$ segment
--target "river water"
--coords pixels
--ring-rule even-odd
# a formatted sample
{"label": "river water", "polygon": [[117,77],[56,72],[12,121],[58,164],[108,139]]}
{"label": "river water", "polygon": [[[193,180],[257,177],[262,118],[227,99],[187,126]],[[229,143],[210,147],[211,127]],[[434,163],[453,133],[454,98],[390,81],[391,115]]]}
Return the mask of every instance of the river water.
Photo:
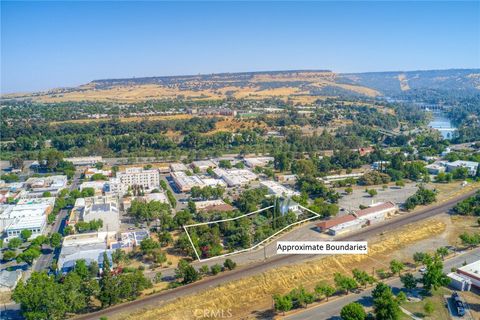
{"label": "river water", "polygon": [[444,139],[451,139],[455,133],[456,129],[452,124],[449,118],[443,113],[439,113],[435,112],[434,114],[433,112],[433,117],[432,121],[428,124],[428,126],[439,131],[441,131],[440,132]]}

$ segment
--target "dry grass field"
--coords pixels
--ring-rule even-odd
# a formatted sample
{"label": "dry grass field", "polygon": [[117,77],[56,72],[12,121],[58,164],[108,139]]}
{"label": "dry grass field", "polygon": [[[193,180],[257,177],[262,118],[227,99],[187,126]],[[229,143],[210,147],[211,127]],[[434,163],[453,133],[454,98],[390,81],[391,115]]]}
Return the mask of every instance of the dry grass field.
{"label": "dry grass field", "polygon": [[388,269],[387,262],[395,251],[402,249],[424,239],[441,234],[446,230],[446,224],[442,221],[431,219],[416,224],[414,228],[408,226],[375,239],[370,242],[368,255],[346,255],[332,256],[291,266],[282,267],[254,276],[235,281],[189,296],[183,297],[159,307],[142,311],[131,315],[120,316],[121,319],[194,319],[194,313],[196,309],[231,309],[235,319],[253,318],[254,311],[271,309],[272,304],[272,295],[276,293],[285,293],[292,289],[301,285],[310,290],[318,283],[323,281],[331,283],[335,272],[342,272],[346,274],[354,267],[371,272],[373,267],[377,270],[381,268]]}
{"label": "dry grass field", "polygon": [[208,77],[197,76],[175,77],[161,81],[147,80],[140,82],[129,79],[123,81],[113,80],[109,83],[94,81],[76,88],[58,89],[30,94],[26,93],[4,95],[3,98],[14,98],[29,99],[40,102],[96,101],[115,102],[123,102],[127,103],[158,99],[176,99],[201,100],[224,99],[228,97],[233,97],[241,99],[257,99],[276,98],[284,100],[289,100],[295,103],[310,103],[326,94],[318,94],[318,90],[326,87],[337,88],[373,97],[380,93],[376,90],[359,85],[341,83],[337,81],[338,77],[336,73],[311,71],[307,72],[293,72],[288,72],[251,74],[243,77],[234,74],[213,75]]}

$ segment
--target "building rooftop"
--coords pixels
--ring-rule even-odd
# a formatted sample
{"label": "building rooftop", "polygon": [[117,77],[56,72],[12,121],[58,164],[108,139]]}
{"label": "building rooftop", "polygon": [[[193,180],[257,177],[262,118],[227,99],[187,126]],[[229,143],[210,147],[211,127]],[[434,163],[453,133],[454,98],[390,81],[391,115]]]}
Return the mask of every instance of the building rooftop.
{"label": "building rooftop", "polygon": [[398,208],[393,202],[389,201],[388,202],[384,202],[375,204],[372,205],[367,208],[360,210],[354,213],[358,217],[360,217],[365,216],[370,214],[377,213],[388,210],[398,209]]}
{"label": "building rooftop", "polygon": [[350,214],[342,216],[338,217],[337,217],[327,220],[322,221],[317,224],[317,228],[318,227],[323,230],[329,229],[337,225],[345,223],[356,219],[356,217]]}

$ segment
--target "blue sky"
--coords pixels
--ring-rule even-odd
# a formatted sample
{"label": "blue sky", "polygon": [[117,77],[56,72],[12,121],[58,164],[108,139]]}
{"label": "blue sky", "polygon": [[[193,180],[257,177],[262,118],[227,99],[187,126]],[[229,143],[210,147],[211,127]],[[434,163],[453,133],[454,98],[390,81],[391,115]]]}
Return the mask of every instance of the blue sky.
{"label": "blue sky", "polygon": [[459,68],[480,68],[480,2],[284,2],[38,2],[13,2],[1,1],[1,93],[41,90],[56,87],[79,85],[96,79],[244,71],[300,69],[329,69],[339,72],[351,72]]}

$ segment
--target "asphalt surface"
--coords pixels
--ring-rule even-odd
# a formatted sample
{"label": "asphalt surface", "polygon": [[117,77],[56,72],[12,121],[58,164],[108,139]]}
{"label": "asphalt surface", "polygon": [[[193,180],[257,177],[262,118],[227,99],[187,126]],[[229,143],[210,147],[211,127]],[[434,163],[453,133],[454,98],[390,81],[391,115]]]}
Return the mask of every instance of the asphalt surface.
{"label": "asphalt surface", "polygon": [[[143,308],[158,306],[173,299],[196,293],[200,291],[249,276],[257,274],[273,268],[288,264],[294,264],[307,259],[312,259],[311,255],[276,255],[264,261],[240,267],[232,271],[224,272],[214,277],[209,277],[197,282],[170,290],[151,295],[142,299],[137,300],[121,304],[92,313],[78,316],[74,319],[98,319],[102,316],[109,317],[123,313],[130,313]],[[390,230],[394,230],[404,225],[409,224],[432,217],[439,214],[447,212],[459,201],[466,199],[477,191],[475,190],[444,202],[434,207],[423,209],[416,213],[405,214],[398,217],[373,226],[362,229],[355,233],[351,233],[334,240],[364,240],[381,233]]]}
{"label": "asphalt surface", "polygon": [[[284,319],[293,320],[315,320],[320,319],[337,320],[341,320],[340,316],[340,312],[343,306],[352,302],[357,302],[366,307],[368,307],[372,305],[371,295],[374,288],[373,287],[359,293],[355,293],[333,299],[328,302],[320,304],[315,307],[304,311],[300,310],[296,313],[289,316],[284,317]],[[475,249],[470,251],[466,251],[458,254],[449,259],[444,261],[444,272],[449,274],[452,267],[460,267],[464,262],[471,263],[480,259],[480,248]],[[399,289],[403,286],[398,277],[385,282],[393,288],[394,293],[399,291]],[[420,273],[416,272],[415,276],[420,277]]]}

